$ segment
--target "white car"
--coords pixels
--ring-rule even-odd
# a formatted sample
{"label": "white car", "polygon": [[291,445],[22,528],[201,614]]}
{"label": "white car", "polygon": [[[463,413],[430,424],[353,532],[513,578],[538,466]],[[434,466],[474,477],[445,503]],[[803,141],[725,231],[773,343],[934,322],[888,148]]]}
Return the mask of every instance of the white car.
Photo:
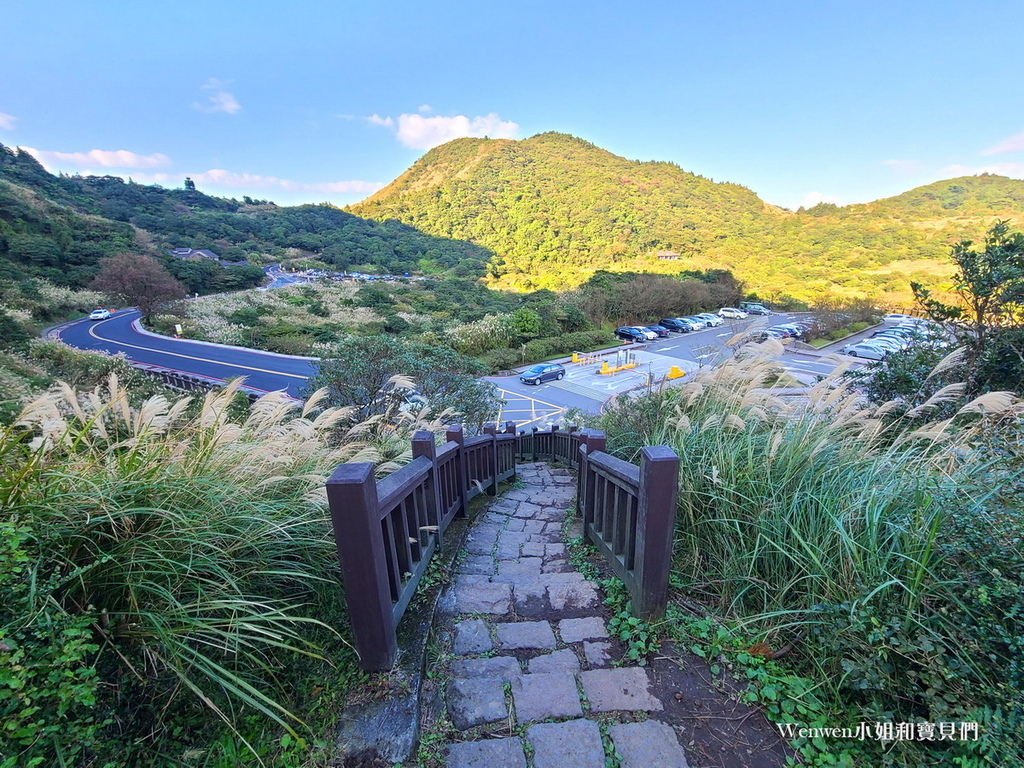
{"label": "white car", "polygon": [[918,323],[922,323],[926,322],[924,319],[900,313],[893,313],[885,316],[884,319],[885,322],[894,322],[903,323],[907,322]]}
{"label": "white car", "polygon": [[728,307],[724,307],[719,310],[718,314],[720,317],[732,319],[743,319],[748,317],[748,313],[736,308]]}
{"label": "white car", "polygon": [[97,308],[89,315],[89,319],[93,321],[102,320],[106,319],[110,317],[111,313],[108,309],[102,308]]}
{"label": "white car", "polygon": [[890,350],[884,349],[881,347],[865,343],[849,345],[839,350],[839,352],[850,356],[874,360],[882,360]]}
{"label": "white car", "polygon": [[641,333],[649,340],[655,340],[659,338],[657,333],[648,329],[648,328],[640,326],[633,327],[640,333]]}
{"label": "white car", "polygon": [[696,317],[704,319],[714,327],[720,326],[724,324],[722,318],[712,313],[700,313],[694,317]]}

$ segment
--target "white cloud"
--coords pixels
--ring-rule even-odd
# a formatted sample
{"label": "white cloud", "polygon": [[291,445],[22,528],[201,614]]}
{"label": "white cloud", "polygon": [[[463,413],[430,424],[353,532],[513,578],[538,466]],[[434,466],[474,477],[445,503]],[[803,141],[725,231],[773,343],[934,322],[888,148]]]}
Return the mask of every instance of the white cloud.
{"label": "white cloud", "polygon": [[383,126],[395,131],[397,137],[403,145],[416,149],[429,149],[457,138],[470,137],[515,138],[520,126],[514,122],[502,120],[496,113],[471,118],[461,115],[451,117],[435,116],[428,117],[421,114],[404,113],[396,119],[375,114],[366,119],[372,124]]}
{"label": "white cloud", "polygon": [[894,160],[884,160],[879,164],[890,168],[898,174],[903,175],[916,173],[921,169],[922,165],[921,161],[915,160]]}
{"label": "white cloud", "polygon": [[981,151],[981,155],[987,156],[1012,152],[1024,151],[1024,132],[1022,132],[1007,138],[996,144]]}
{"label": "white cloud", "polygon": [[171,164],[170,158],[162,153],[156,153],[149,155],[141,155],[125,150],[104,150],[94,149],[87,152],[64,152],[40,150],[30,147],[22,147],[47,168],[56,167],[66,164],[81,166],[99,166],[103,168],[152,168],[163,167]]}
{"label": "white cloud", "polygon": [[432,107],[428,104],[423,104],[419,106],[417,111],[421,113],[427,113],[433,111]]}
{"label": "white cloud", "polygon": [[838,205],[843,205],[841,198],[833,195],[826,195],[817,191],[813,191],[806,194],[798,206],[806,209],[822,203],[828,203]]}
{"label": "white cloud", "polygon": [[193,103],[192,107],[199,111],[210,113],[218,113],[235,114],[243,108],[233,95],[226,90],[227,83],[216,78],[211,78],[202,85],[200,89],[210,92],[205,103]]}
{"label": "white cloud", "polygon": [[978,175],[984,173],[1000,175],[1018,178],[1024,178],[1024,162],[1007,162],[1003,163],[996,163],[978,167],[955,164],[944,167],[941,172],[945,177],[952,176]]}
{"label": "white cloud", "polygon": [[14,130],[18,118],[9,114],[0,112],[0,129],[9,130]]}
{"label": "white cloud", "polygon": [[357,194],[368,195],[383,187],[383,183],[361,181],[311,182],[303,182],[249,173],[239,173],[223,169],[211,169],[200,173],[182,174],[156,173],[152,174],[132,174],[133,181],[143,183],[166,184],[180,184],[186,175],[199,185],[207,184],[219,187],[249,191],[283,191],[293,193],[311,192],[335,194]]}

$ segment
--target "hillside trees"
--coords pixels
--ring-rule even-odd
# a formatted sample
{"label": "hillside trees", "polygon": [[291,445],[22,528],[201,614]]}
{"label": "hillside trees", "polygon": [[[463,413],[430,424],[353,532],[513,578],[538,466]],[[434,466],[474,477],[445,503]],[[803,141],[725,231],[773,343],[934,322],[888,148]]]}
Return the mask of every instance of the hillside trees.
{"label": "hillside trees", "polygon": [[951,256],[956,266],[952,289],[958,299],[957,303],[946,303],[935,297],[933,291],[916,282],[911,284],[915,297],[930,319],[947,326],[967,352],[966,361],[967,390],[969,394],[979,390],[1005,389],[1020,392],[1024,387],[1024,260],[1024,232],[1010,232],[1008,221],[998,221],[986,234],[983,249],[975,249],[970,240],[961,240],[952,247]]}
{"label": "hillside trees", "polygon": [[[309,392],[326,387],[330,404],[337,406],[355,406],[358,420],[388,412],[405,399],[412,387],[424,397],[435,415],[449,409],[451,419],[471,425],[481,425],[496,413],[499,401],[491,385],[477,381],[476,377],[488,372],[481,364],[444,346],[435,346],[387,336],[368,336],[348,340],[337,345],[321,362],[318,374],[309,381]],[[394,380],[396,376],[406,380]]]}
{"label": "hillside trees", "polygon": [[170,302],[184,298],[185,292],[181,284],[155,259],[149,256],[124,252],[105,259],[101,262],[100,270],[93,282],[91,287],[123,305],[138,307],[145,318],[151,316],[156,310]]}

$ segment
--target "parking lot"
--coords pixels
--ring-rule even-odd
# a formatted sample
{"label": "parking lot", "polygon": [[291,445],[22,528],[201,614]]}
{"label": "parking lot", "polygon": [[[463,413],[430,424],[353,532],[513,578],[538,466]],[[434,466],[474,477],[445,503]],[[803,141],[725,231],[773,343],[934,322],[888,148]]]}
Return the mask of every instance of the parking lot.
{"label": "parking lot", "polygon": [[[729,352],[725,345],[731,338],[768,325],[796,321],[807,315],[784,314],[763,318],[730,319],[724,326],[675,335],[642,344],[627,344],[600,352],[601,361],[591,360],[581,363],[558,359],[565,366],[565,378],[532,386],[520,382],[518,376],[488,377],[507,402],[500,415],[500,421],[514,421],[521,426],[540,426],[561,420],[567,411],[574,408],[586,413],[597,413],[606,402],[615,395],[649,386],[662,386],[666,375],[674,367],[689,375],[700,367],[716,365]],[[800,383],[810,384],[835,369],[837,362],[829,357],[833,349],[821,352],[787,351],[779,362]],[[617,362],[626,363],[626,354],[632,355],[633,367],[610,374],[599,373],[606,359],[613,369]],[[668,386],[685,381],[684,377],[664,383]],[[871,328],[852,338],[870,335]]]}

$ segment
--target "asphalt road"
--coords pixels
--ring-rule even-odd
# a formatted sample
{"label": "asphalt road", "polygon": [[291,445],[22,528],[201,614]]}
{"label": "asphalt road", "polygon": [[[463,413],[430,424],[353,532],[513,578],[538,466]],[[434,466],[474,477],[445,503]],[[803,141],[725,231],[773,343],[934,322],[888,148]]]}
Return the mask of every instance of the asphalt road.
{"label": "asphalt road", "polygon": [[104,351],[112,354],[123,353],[132,361],[221,380],[244,376],[248,387],[265,391],[286,390],[292,397],[300,397],[308,378],[316,372],[316,361],[310,358],[294,357],[230,346],[166,337],[144,331],[138,323],[140,312],[133,310],[120,310],[106,320],[96,321],[80,320],[61,327],[55,334],[68,345],[83,349]]}

